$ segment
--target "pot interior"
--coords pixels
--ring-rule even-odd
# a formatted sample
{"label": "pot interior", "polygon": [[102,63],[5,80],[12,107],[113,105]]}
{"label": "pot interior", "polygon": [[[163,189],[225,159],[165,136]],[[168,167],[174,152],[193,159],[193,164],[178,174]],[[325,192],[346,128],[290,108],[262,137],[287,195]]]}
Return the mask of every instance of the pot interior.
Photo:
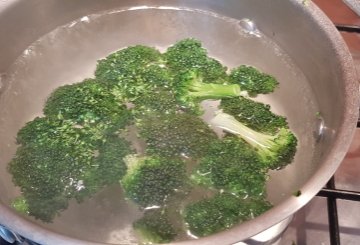
{"label": "pot interior", "polygon": [[[313,45],[305,39],[308,34],[304,34],[303,39],[290,44],[286,40],[291,33],[276,22],[268,23],[258,16],[255,10],[266,8],[267,4],[262,5],[261,1],[241,1],[236,5],[234,0],[229,4],[240,11],[235,11],[216,3],[208,4],[204,1],[184,2],[179,1],[170,5],[166,4],[161,7],[157,4],[126,6],[109,4],[109,9],[105,11],[94,11],[89,7],[88,13],[64,25],[60,25],[30,44],[16,60],[5,67],[1,82],[3,86],[0,101],[0,194],[1,201],[8,205],[20,192],[14,185],[6,169],[8,163],[16,151],[15,137],[17,132],[25,123],[42,114],[42,110],[45,100],[54,89],[62,85],[81,81],[94,76],[96,61],[119,49],[132,45],[141,44],[155,47],[163,51],[170,45],[181,39],[191,37],[201,40],[211,56],[221,61],[229,68],[244,64],[251,65],[276,77],[281,84],[274,94],[256,97],[256,100],[270,104],[273,111],[288,118],[289,125],[299,139],[298,149],[293,163],[281,171],[273,171],[267,185],[269,200],[275,205],[283,202],[289,198],[311,178],[321,164],[322,154],[330,150],[343,114],[344,106],[341,97],[343,92],[341,82],[336,75],[332,77],[303,62],[308,58],[308,54],[301,54],[302,45],[307,45],[310,51]],[[93,197],[79,204],[74,201],[53,223],[48,224],[26,217],[46,229],[75,238],[103,243],[124,244],[137,244],[130,224],[142,214],[137,209],[119,198],[122,194],[119,186],[109,186]],[[331,68],[334,64],[319,64],[325,58],[321,55],[307,60],[322,69]],[[244,17],[254,21],[258,28],[257,32],[251,32],[241,21]],[[338,103],[329,108],[327,102],[339,97]],[[326,53],[326,44],[319,52]],[[27,33],[18,33],[20,38]],[[191,239],[185,235],[181,239]],[[274,28],[270,24],[279,25]],[[284,4],[283,11],[287,10]]]}

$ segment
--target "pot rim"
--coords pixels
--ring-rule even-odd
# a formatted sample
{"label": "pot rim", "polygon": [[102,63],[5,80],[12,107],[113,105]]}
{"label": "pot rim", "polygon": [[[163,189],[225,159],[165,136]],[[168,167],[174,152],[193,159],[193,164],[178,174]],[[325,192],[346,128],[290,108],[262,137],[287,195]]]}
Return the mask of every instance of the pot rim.
{"label": "pot rim", "polygon": [[[318,23],[333,46],[334,54],[334,58],[339,60],[341,71],[340,77],[344,83],[344,109],[342,123],[338,130],[331,150],[324,159],[322,164],[311,178],[302,186],[301,191],[302,194],[298,197],[292,196],[277,205],[267,212],[254,219],[238,225],[228,230],[206,237],[200,239],[173,243],[172,244],[186,245],[195,244],[201,245],[224,244],[233,244],[253,236],[280,222],[293,214],[310,201],[333,175],[343,159],[351,143],[356,127],[359,110],[359,89],[354,65],[350,54],[341,36],[338,32],[333,24],[328,18],[315,4],[310,1],[308,5],[304,5],[301,0],[287,0],[291,2],[307,15],[313,22]],[[20,234],[25,237],[41,244],[57,244],[86,244],[90,245],[101,244],[72,238],[46,229],[29,220],[23,218],[6,205],[0,205],[0,211],[1,215],[0,220],[9,229]],[[17,2],[8,1],[11,3]]]}

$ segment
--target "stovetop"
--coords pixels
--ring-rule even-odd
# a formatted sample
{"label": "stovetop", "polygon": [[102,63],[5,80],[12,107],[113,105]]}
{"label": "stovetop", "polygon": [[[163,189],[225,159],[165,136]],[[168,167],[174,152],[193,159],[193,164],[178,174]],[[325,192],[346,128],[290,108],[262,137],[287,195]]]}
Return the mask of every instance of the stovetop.
{"label": "stovetop", "polygon": [[[324,188],[310,203],[297,212],[292,222],[277,245],[360,245],[360,141],[360,124],[359,122],[352,144],[343,162],[331,181]],[[330,18],[338,28],[345,40],[354,59],[360,83],[360,16],[356,14],[360,12],[360,0],[313,0]],[[0,245],[6,245],[10,244],[0,238]],[[26,240],[23,244],[36,244]],[[356,7],[352,11],[349,6]]]}

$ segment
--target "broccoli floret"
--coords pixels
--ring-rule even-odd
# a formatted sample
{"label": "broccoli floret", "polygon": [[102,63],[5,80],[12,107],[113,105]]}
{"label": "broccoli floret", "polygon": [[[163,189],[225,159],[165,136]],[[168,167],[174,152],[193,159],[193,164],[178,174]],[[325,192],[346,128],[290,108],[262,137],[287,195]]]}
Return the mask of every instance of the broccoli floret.
{"label": "broccoli floret", "polygon": [[76,197],[80,201],[83,197],[87,197],[95,193],[100,189],[105,186],[110,185],[116,183],[126,174],[127,168],[126,164],[124,160],[125,156],[126,156],[135,152],[130,148],[130,143],[116,135],[112,135],[107,137],[105,142],[97,149],[97,153],[92,162],[91,170],[90,168],[89,171],[85,172],[83,178],[82,177],[83,186]]}
{"label": "broccoli floret", "polygon": [[160,52],[154,48],[149,47],[140,45],[131,46],[118,51],[99,61],[95,72],[95,76],[102,81],[111,81],[116,83],[120,81],[122,77],[136,75],[137,71],[142,68],[152,64],[162,64],[162,56]]}
{"label": "broccoli floret", "polygon": [[176,97],[183,107],[192,111],[198,114],[202,112],[199,108],[199,105],[202,100],[209,99],[219,99],[223,98],[236,97],[240,96],[241,92],[239,86],[235,84],[231,84],[229,85],[225,84],[207,83],[202,75],[201,75],[196,71],[192,70],[182,74],[177,82],[174,86],[175,92]]}
{"label": "broccoli floret", "polygon": [[271,204],[262,199],[242,199],[227,193],[216,194],[213,198],[204,199],[198,202],[186,206],[183,212],[184,220],[188,226],[190,232],[194,235],[200,237],[210,235],[220,231],[228,229],[237,224],[253,218],[261,214],[271,208]]}
{"label": "broccoli floret", "polygon": [[20,196],[16,198],[11,202],[11,207],[15,209],[18,212],[24,214],[29,214],[29,206],[26,199],[22,196]]}
{"label": "broccoli floret", "polygon": [[[22,193],[29,206],[29,214],[44,221],[49,222],[59,212],[58,208],[65,209],[68,204],[64,201],[74,197],[80,201],[106,185],[116,183],[124,174],[126,167],[121,158],[131,153],[128,142],[115,136],[104,135],[104,127],[83,127],[79,127],[69,120],[54,120],[50,118],[36,118],[19,131],[17,141],[21,144],[12,160],[8,165],[9,171],[12,175],[14,183],[21,188]],[[46,208],[46,203],[55,206]],[[43,211],[38,208],[42,207]]]}
{"label": "broccoli floret", "polygon": [[261,72],[255,68],[251,66],[242,65],[237,68],[233,69],[230,74],[230,81],[234,84],[238,84],[243,91],[247,91],[250,96],[255,96],[258,94],[267,94],[273,92],[278,85],[278,81],[272,76]]}
{"label": "broccoli floret", "polygon": [[33,193],[26,193],[28,194],[23,194],[26,201],[28,205],[28,214],[36,218],[48,223],[52,222],[55,217],[68,208],[69,203],[69,199],[66,195],[62,195],[51,197],[47,197],[39,196]]}
{"label": "broccoli floret", "polygon": [[[9,171],[13,177],[13,182],[20,187],[22,193],[28,207],[27,212],[31,215],[46,222],[50,222],[59,211],[66,208],[68,198],[76,193],[77,183],[76,176],[81,175],[77,166],[77,162],[73,157],[68,154],[69,149],[60,145],[56,147],[47,145],[35,146],[32,144],[19,147],[14,158],[8,165]],[[47,204],[52,205],[47,207]]]}
{"label": "broccoli floret", "polygon": [[157,243],[155,244],[167,243],[173,241],[177,234],[175,229],[169,220],[169,218],[166,209],[157,209],[153,210],[149,210],[145,212],[144,216],[140,219],[134,222],[133,226],[134,230],[138,233],[140,237],[142,242],[146,244],[150,244]]}
{"label": "broccoli floret", "polygon": [[131,102],[139,98],[143,95],[155,90],[158,88],[169,87],[172,83],[172,77],[165,65],[160,52],[153,48],[138,45],[136,46],[129,47],[112,54],[105,59],[99,61],[95,74],[95,75],[98,80],[106,83],[113,88],[113,93],[120,99],[124,101]]}
{"label": "broccoli floret", "polygon": [[228,132],[236,135],[242,138],[256,149],[260,159],[265,165],[271,169],[278,169],[282,168],[292,161],[296,151],[297,139],[293,133],[289,129],[285,128],[280,128],[278,132],[274,135],[270,135],[258,132],[251,129],[235,119],[234,117],[226,113],[220,112],[211,121],[212,124]]}
{"label": "broccoli floret", "polygon": [[190,114],[182,113],[165,115],[167,114],[160,114],[152,113],[138,120],[137,125],[139,129],[141,137],[146,141],[147,147],[147,152],[151,154],[155,154],[167,157],[171,157],[175,156],[180,157],[188,157],[197,158],[206,154],[208,148],[212,141],[217,139],[216,134],[199,118]]}
{"label": "broccoli floret", "polygon": [[179,41],[174,45],[168,48],[167,52],[164,54],[166,61],[166,65],[176,74],[181,74],[190,70],[196,69],[204,78],[207,82],[218,82],[222,83],[222,79],[225,79],[227,76],[226,72],[227,68],[222,66],[220,62],[212,58],[208,57],[207,50],[203,48],[201,42],[195,39],[190,38]]}
{"label": "broccoli floret", "polygon": [[174,158],[170,159],[153,156],[142,157],[130,156],[127,160],[128,170],[126,174],[121,180],[121,184],[127,197],[143,208],[157,206],[161,206],[166,202],[167,198],[181,188],[186,185],[186,174],[185,165],[182,160]]}
{"label": "broccoli floret", "polygon": [[228,136],[221,140],[214,142],[209,148],[208,153],[200,162],[191,177],[197,184],[208,186],[213,188],[220,189],[230,192],[242,197],[252,196],[253,197],[259,197],[265,195],[265,183],[267,178],[266,174],[267,170],[259,160],[257,154],[253,148],[245,142],[237,137],[233,136]]}
{"label": "broccoli floret", "polygon": [[44,114],[49,117],[55,117],[59,119],[73,120],[76,123],[80,125],[98,123],[99,121],[108,123],[115,130],[123,127],[130,122],[130,113],[122,103],[121,101],[117,99],[110,89],[102,83],[92,79],[88,79],[80,83],[62,86],[54,91],[48,99],[44,108]]}
{"label": "broccoli floret", "polygon": [[179,112],[181,108],[178,103],[173,92],[169,90],[163,89],[158,89],[160,90],[145,94],[139,98],[134,102],[135,108],[132,110],[136,117],[140,117],[150,113],[156,113],[171,114]]}
{"label": "broccoli floret", "polygon": [[221,100],[220,108],[226,113],[232,115],[240,122],[252,129],[260,132],[265,133],[274,134],[278,132],[279,128],[288,128],[288,124],[286,118],[282,116],[277,115],[271,112],[270,106],[262,103],[253,101],[250,99],[241,96],[236,98],[226,98]]}
{"label": "broccoli floret", "polygon": [[41,118],[36,118],[32,121],[28,122],[18,133],[17,138],[17,143],[23,145],[46,146],[56,148],[61,145],[65,152],[73,152],[72,156],[77,160],[81,160],[88,161],[93,157],[94,151],[104,140],[106,136],[104,133],[108,126],[100,123],[93,127],[87,125],[79,127],[80,126],[70,120],[55,120],[52,118],[45,117]]}

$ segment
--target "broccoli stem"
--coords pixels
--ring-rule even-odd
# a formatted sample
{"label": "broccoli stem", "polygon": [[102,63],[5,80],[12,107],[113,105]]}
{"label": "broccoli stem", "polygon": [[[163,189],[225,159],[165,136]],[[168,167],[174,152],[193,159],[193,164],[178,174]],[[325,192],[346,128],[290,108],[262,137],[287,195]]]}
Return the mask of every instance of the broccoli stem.
{"label": "broccoli stem", "polygon": [[228,85],[221,84],[205,83],[199,81],[195,81],[190,88],[190,92],[188,93],[192,96],[197,97],[203,97],[208,98],[219,99],[229,97],[233,97],[240,96],[241,90],[240,91],[240,86],[236,84]]}
{"label": "broccoli stem", "polygon": [[273,144],[273,140],[275,139],[275,136],[268,135],[254,131],[235,119],[234,117],[228,114],[221,112],[214,117],[211,121],[212,124],[228,132],[232,133],[241,137],[248,143],[255,147],[260,149],[264,149],[271,148]]}

